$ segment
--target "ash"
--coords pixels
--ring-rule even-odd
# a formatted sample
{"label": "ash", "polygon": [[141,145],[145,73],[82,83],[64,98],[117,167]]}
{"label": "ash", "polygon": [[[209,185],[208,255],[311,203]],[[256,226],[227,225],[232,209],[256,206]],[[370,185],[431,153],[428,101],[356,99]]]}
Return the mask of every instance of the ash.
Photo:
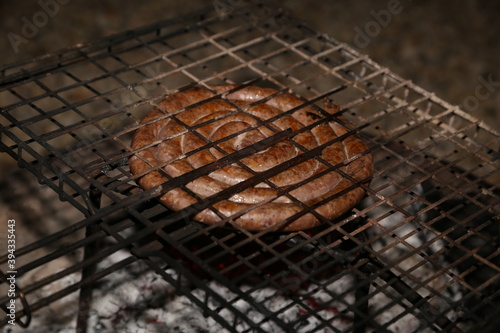
{"label": "ash", "polygon": [[[272,319],[267,319],[250,304],[218,282],[208,281],[205,287],[210,289],[232,304],[233,310],[226,309],[212,298],[206,299],[205,290],[193,288],[190,292],[226,321],[232,330],[223,326],[210,316],[205,316],[203,310],[195,304],[188,297],[176,294],[175,288],[147,267],[144,262],[138,261],[99,280],[94,290],[92,304],[88,322],[89,332],[174,332],[178,333],[205,332],[252,332],[252,326],[235,316],[234,309],[242,313],[265,332],[287,332]],[[349,307],[355,302],[354,292],[344,293],[356,286],[354,275],[346,274],[334,282],[319,286],[312,284],[301,291],[309,297],[298,302],[285,295],[280,295],[274,288],[264,288],[250,291],[251,286],[241,286],[242,292],[247,292],[258,303],[272,312],[280,314],[276,317],[283,323],[292,325],[294,332],[346,332],[352,330],[353,314]],[[406,244],[400,243],[387,249],[387,244],[395,241],[388,234],[372,245],[375,251],[380,251],[380,257],[393,267],[392,271],[400,276],[422,296],[426,297],[433,306],[453,321],[460,315],[449,308],[463,296],[449,274],[436,274],[439,269],[424,260],[421,254],[407,255],[405,260],[398,259],[411,252]],[[393,290],[381,288],[385,282],[374,280],[370,289],[369,311],[377,324],[368,326],[367,332],[375,332],[378,325],[388,332],[434,332],[429,328],[425,328],[425,324],[394,300],[400,298]],[[75,332],[78,303],[78,294],[74,293],[36,312],[29,329],[23,329],[18,326],[3,327],[2,333]],[[426,232],[407,238],[409,245],[416,247],[436,237],[431,231]],[[395,213],[383,219],[378,219],[379,226],[386,228],[399,224],[404,217]],[[129,252],[121,251],[107,258],[99,265],[105,268],[129,256]],[[79,273],[64,277],[59,282],[60,288],[79,282]],[[417,221],[412,221],[394,232],[401,237],[415,229]],[[369,213],[376,219],[392,208],[380,206]],[[435,253],[444,245],[437,241],[427,251]],[[420,204],[416,201],[406,209],[418,211]],[[41,290],[41,297],[49,296],[55,290]],[[375,227],[368,232],[373,236],[382,232]],[[324,321],[335,327],[335,331],[324,327]],[[421,186],[413,189],[414,193],[423,193]],[[171,276],[176,277],[176,272],[168,270]],[[417,283],[428,279],[428,284]],[[410,198],[400,198],[407,203]],[[412,274],[402,274],[410,269]],[[304,309],[303,304],[308,304],[309,309]],[[371,205],[368,198],[364,205]],[[311,299],[316,306],[309,306]],[[335,299],[331,295],[343,295]]]}

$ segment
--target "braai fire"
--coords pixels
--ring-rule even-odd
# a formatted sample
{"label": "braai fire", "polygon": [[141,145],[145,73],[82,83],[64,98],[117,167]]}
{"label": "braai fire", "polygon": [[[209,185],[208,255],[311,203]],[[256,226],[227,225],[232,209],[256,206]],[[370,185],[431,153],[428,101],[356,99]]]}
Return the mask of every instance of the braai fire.
{"label": "braai fire", "polygon": [[[0,215],[16,221],[16,232],[23,233],[16,246],[16,293],[11,297],[1,289],[0,306],[6,314],[12,298],[15,303],[15,326],[1,316],[6,332],[65,332],[158,331],[167,332],[489,332],[498,314],[500,267],[498,240],[499,181],[498,132],[425,90],[401,78],[350,47],[312,29],[280,9],[250,5],[242,10],[233,10],[222,20],[210,9],[0,69],[0,149],[18,162],[23,186],[12,184],[14,177],[1,185],[14,196],[25,196],[30,217]],[[0,289],[6,286],[8,249],[0,249]]]}

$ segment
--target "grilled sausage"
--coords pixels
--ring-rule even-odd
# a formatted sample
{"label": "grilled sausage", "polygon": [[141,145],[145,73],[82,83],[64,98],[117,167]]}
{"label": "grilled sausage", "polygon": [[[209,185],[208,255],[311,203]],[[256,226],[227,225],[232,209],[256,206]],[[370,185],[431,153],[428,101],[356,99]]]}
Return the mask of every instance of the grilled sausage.
{"label": "grilled sausage", "polygon": [[[194,220],[209,224],[217,223],[224,218],[248,230],[262,230],[289,231],[306,229],[319,225],[322,220],[335,218],[350,210],[364,195],[365,191],[359,186],[346,191],[355,182],[366,181],[373,175],[371,154],[362,154],[368,147],[357,135],[347,134],[353,128],[340,114],[330,121],[320,120],[340,109],[328,102],[322,110],[293,95],[266,88],[253,86],[221,85],[207,88],[195,87],[168,96],[149,112],[141,122],[143,126],[136,131],[131,146],[137,152],[129,159],[131,172],[139,177],[139,184],[147,190],[170,180],[158,170],[160,166],[169,177],[181,177],[186,173],[218,160],[222,157],[256,143],[283,130],[290,129],[298,133],[288,140],[283,140],[256,153],[189,182],[185,189],[175,188],[160,196],[160,201],[169,208],[177,211],[250,178],[256,174],[288,161],[320,145],[325,145],[317,155],[271,177],[256,186],[243,190],[226,200],[221,201],[195,215]],[[313,211],[308,207],[315,205]],[[341,140],[336,138],[345,135]],[[216,144],[207,146],[211,142]]]}

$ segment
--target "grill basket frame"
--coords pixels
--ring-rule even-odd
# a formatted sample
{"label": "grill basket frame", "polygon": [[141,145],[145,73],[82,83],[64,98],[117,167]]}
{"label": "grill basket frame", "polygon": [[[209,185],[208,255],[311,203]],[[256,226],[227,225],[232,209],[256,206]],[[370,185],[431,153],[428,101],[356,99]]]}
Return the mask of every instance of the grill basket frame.
{"label": "grill basket frame", "polygon": [[[35,312],[77,291],[79,295],[78,331],[86,330],[93,293],[99,279],[138,263],[154,271],[225,330],[265,332],[266,325],[286,331],[299,330],[309,318],[315,322],[313,330],[341,331],[334,321],[345,315],[353,332],[386,331],[407,315],[415,316],[420,323],[415,330],[456,332],[493,329],[498,310],[500,275],[498,241],[499,182],[499,132],[460,109],[374,62],[348,45],[319,32],[291,16],[286,10],[259,5],[206,9],[191,14],[0,68],[0,149],[82,214],[78,221],[16,251],[21,266],[17,267],[17,319],[28,324]],[[354,131],[368,143],[376,165],[372,185],[356,184],[365,188],[368,195],[353,211],[314,230],[289,233],[252,232],[201,225],[190,220],[189,216],[216,201],[204,200],[184,211],[172,213],[153,199],[167,190],[167,186],[147,191],[139,190],[128,168],[127,159],[135,153],[128,147],[143,115],[166,95],[194,85],[239,83],[261,85],[303,96],[313,105],[329,97],[341,106],[341,113],[355,125]],[[39,280],[24,281],[24,276],[71,252],[77,252],[74,263]],[[81,277],[62,289],[37,298],[36,291],[80,271]],[[272,288],[289,303],[279,309],[271,308],[272,295],[259,300],[253,294],[264,288]],[[329,289],[330,285],[349,276],[356,282],[340,294]],[[230,254],[240,259],[232,266],[214,267],[220,264],[216,259]],[[403,308],[394,319],[380,321],[384,311],[396,306]],[[417,271],[428,266],[434,267],[433,275],[419,282]],[[207,280],[223,285],[234,298],[226,299]],[[330,300],[320,304],[310,302],[319,290],[329,296]],[[369,302],[382,294],[389,302],[380,309]],[[261,276],[255,286],[242,288],[245,279]],[[292,309],[299,311],[297,320],[288,320],[283,314]],[[341,315],[330,313],[332,301],[342,305]],[[253,318],[242,310],[241,303],[247,304],[257,314]],[[279,273],[267,274],[271,266],[288,267]],[[0,265],[6,265],[9,255],[0,251]],[[453,299],[446,291],[459,290],[461,299]],[[406,261],[418,257],[417,263],[403,270]],[[50,254],[37,257],[37,250],[50,248]],[[0,294],[0,304],[6,307],[9,298]],[[114,262],[106,261],[119,253],[127,253]],[[244,267],[251,268],[240,276],[233,273]],[[193,249],[192,242],[201,242],[205,247]],[[305,282],[310,286],[296,293]],[[437,288],[431,283],[443,278]],[[241,250],[248,246],[256,253]],[[286,132],[273,139],[282,140]],[[181,179],[184,187],[190,179]],[[354,301],[345,301],[353,293]]]}

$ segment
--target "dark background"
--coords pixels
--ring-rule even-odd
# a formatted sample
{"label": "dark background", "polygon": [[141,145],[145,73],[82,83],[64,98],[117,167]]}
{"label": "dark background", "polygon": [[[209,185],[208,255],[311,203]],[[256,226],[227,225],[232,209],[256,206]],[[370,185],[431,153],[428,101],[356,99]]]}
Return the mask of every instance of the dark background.
{"label": "dark background", "polygon": [[[274,5],[287,7],[294,15],[318,30],[325,32],[332,37],[356,47],[376,61],[404,78],[409,79],[454,105],[460,105],[463,109],[496,129],[500,128],[500,65],[500,1],[456,1],[404,0],[312,1],[286,1],[274,1]],[[0,65],[52,52],[67,46],[135,28],[161,20],[176,17],[205,6],[216,6],[222,3],[238,4],[244,0],[226,0],[204,1],[199,0],[181,1],[136,0],[130,1],[114,0],[0,0],[0,44],[2,52]],[[13,33],[23,38],[22,30],[26,20],[33,22],[44,9],[42,3],[54,12],[33,36],[18,44],[17,54],[12,44]],[[499,82],[488,90],[481,86],[481,79]],[[359,37],[359,31],[366,34],[365,38]],[[475,101],[480,103],[468,104],[463,101]],[[57,2],[57,9],[52,5]]]}

